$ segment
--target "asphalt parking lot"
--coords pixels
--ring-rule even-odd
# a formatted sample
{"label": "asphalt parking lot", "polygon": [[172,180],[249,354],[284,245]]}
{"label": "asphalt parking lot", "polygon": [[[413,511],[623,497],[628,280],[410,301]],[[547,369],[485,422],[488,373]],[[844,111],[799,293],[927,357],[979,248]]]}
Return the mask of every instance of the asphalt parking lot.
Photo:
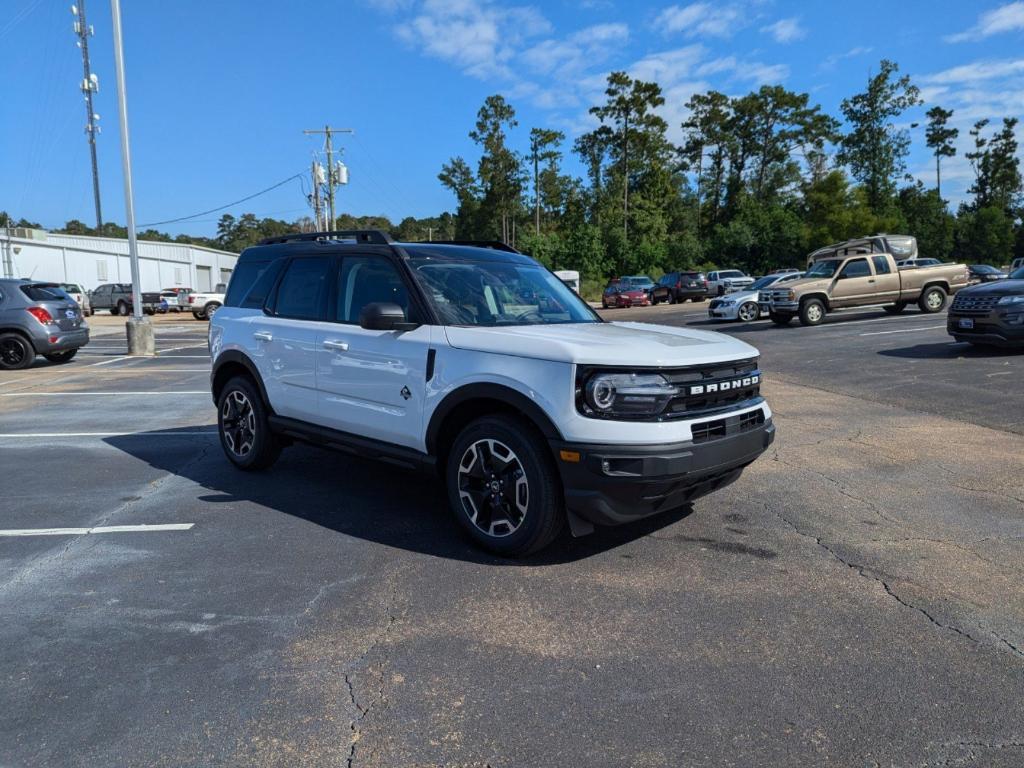
{"label": "asphalt parking lot", "polygon": [[[426,479],[388,466],[296,446],[266,475],[232,471],[216,441],[204,323],[173,316],[157,318],[158,358],[126,358],[120,320],[96,317],[93,342],[71,363],[0,374],[0,766],[721,766],[1019,766],[1024,764],[1024,353],[980,352],[949,342],[942,315],[889,315],[869,310],[837,315],[819,328],[716,325],[759,348],[779,432],[777,443],[733,485],[687,509],[575,541],[566,537],[539,558],[512,563],[479,552],[449,518],[441,491]],[[607,318],[709,328],[703,304],[603,312]]]}

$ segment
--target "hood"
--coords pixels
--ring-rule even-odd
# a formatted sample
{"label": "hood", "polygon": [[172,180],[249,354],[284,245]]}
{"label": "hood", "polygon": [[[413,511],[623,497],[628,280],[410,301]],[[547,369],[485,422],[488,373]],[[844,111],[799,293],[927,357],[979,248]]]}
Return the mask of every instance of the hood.
{"label": "hood", "polygon": [[732,292],[720,298],[722,300],[727,299],[736,303],[741,303],[745,301],[757,301],[761,290],[770,291],[774,286],[768,286],[766,289],[750,290],[747,288]]}
{"label": "hood", "polygon": [[826,289],[832,284],[833,278],[801,278],[801,279],[790,281],[779,286],[770,286],[768,290],[797,289]]}
{"label": "hood", "polygon": [[1024,280],[1014,279],[1002,279],[994,281],[986,282],[963,289],[956,295],[965,295],[973,297],[978,296],[992,296],[1019,295],[1024,294]]}
{"label": "hood", "polygon": [[712,332],[633,322],[614,322],[493,327],[444,327],[448,341],[455,348],[577,364],[617,366],[662,367],[714,364],[758,356],[758,351],[753,347],[728,335]]}
{"label": "hood", "polygon": [[647,293],[647,289],[637,288],[629,288],[631,289],[619,291],[618,293],[625,296],[636,297],[642,296]]}

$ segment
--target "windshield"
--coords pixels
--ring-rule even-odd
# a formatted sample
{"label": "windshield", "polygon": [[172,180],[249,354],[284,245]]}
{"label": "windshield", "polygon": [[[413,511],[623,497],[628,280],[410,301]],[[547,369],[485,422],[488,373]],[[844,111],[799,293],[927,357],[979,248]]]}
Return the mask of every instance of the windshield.
{"label": "windshield", "polygon": [[740,271],[736,270],[727,270],[719,273],[719,276],[725,278],[742,278],[746,276]]}
{"label": "windshield", "polygon": [[825,260],[816,262],[804,275],[806,277],[832,277],[836,272],[841,262],[838,260]]}
{"label": "windshield", "polygon": [[63,290],[69,293],[82,293],[81,288],[76,284],[64,283],[59,285]]}
{"label": "windshield", "polygon": [[1000,271],[993,267],[989,265],[974,265],[970,268],[975,272],[981,274],[1000,274]]}
{"label": "windshield", "polygon": [[631,277],[627,278],[624,278],[624,282],[628,283],[631,288],[646,288],[653,287],[654,283],[649,277]]}
{"label": "windshield", "polygon": [[764,288],[776,282],[780,279],[781,275],[768,275],[758,279],[749,287],[753,290]]}
{"label": "windshield", "polygon": [[599,318],[579,296],[543,267],[503,262],[441,261],[428,257],[414,257],[409,262],[444,325],[499,326],[601,322]]}

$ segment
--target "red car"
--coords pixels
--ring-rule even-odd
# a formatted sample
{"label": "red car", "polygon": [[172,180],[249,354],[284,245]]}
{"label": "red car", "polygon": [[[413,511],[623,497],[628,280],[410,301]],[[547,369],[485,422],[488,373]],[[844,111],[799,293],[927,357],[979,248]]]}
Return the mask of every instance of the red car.
{"label": "red car", "polygon": [[619,308],[635,306],[650,306],[650,294],[646,289],[629,283],[625,281],[612,281],[605,289],[602,296],[602,307],[606,309],[613,307]]}

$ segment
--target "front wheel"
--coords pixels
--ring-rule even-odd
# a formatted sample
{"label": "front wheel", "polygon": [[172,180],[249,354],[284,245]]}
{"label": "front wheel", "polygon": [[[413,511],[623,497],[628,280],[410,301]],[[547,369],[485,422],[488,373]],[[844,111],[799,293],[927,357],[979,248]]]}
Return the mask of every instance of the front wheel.
{"label": "front wheel", "polygon": [[753,302],[744,302],[737,310],[738,319],[744,322],[752,322],[758,320],[760,316],[760,311],[757,303]]}
{"label": "front wheel", "polygon": [[803,326],[814,326],[819,325],[824,321],[826,313],[826,309],[822,301],[818,299],[809,299],[803,303],[800,309],[800,321]]}
{"label": "front wheel", "polygon": [[225,385],[218,398],[218,429],[221,445],[227,457],[237,468],[247,471],[266,469],[275,463],[281,452],[281,445],[270,430],[267,409],[256,386],[250,378],[239,376],[232,379]]}
{"label": "front wheel", "polygon": [[78,350],[74,349],[72,350],[68,350],[56,353],[46,354],[44,356],[47,360],[53,363],[60,364],[70,361],[76,354]]}
{"label": "front wheel", "polygon": [[555,539],[565,522],[563,491],[547,445],[530,424],[506,415],[484,416],[469,424],[457,437],[448,456],[445,476],[450,506],[459,521],[477,543],[496,554],[512,557],[526,555],[544,548]]}
{"label": "front wheel", "polygon": [[918,303],[919,309],[924,313],[936,313],[941,311],[946,306],[947,295],[944,289],[938,286],[932,286],[925,290],[921,296]]}

